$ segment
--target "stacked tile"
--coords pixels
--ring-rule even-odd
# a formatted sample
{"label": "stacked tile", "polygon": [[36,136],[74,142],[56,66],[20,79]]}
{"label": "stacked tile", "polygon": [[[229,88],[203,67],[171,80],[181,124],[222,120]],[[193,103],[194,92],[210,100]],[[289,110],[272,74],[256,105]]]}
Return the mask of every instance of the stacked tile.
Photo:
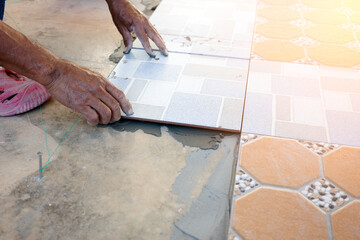
{"label": "stacked tile", "polygon": [[134,44],[135,49],[123,57],[110,76],[109,80],[125,93],[133,105],[135,114],[127,117],[134,119],[199,127],[235,132],[240,132],[242,115],[250,53],[253,24],[256,2],[249,0],[199,0],[195,1],[185,0],[178,1],[163,0],[150,19],[165,40],[170,52],[169,57],[159,55],[152,59],[147,56],[138,40]]}

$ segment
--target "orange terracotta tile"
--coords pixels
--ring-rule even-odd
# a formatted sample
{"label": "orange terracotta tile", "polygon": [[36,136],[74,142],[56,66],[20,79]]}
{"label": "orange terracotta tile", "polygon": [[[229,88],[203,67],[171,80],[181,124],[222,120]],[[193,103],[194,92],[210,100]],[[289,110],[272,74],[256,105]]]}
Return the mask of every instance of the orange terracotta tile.
{"label": "orange terracotta tile", "polygon": [[282,39],[291,39],[296,38],[302,35],[302,30],[296,26],[286,22],[282,22],[270,21],[269,22],[262,24],[257,25],[256,30],[256,32],[264,36],[269,38]]}
{"label": "orange terracotta tile", "polygon": [[341,6],[341,1],[339,0],[315,0],[317,1],[311,0],[301,0],[302,3],[310,7],[316,8],[320,8],[324,9],[328,8],[329,9],[336,8]]}
{"label": "orange terracotta tile", "polygon": [[321,80],[321,85],[324,90],[337,91],[341,92],[360,93],[360,81],[357,79],[346,79],[326,77],[322,77]]}
{"label": "orange terracotta tile", "polygon": [[268,7],[266,8],[260,9],[257,13],[258,15],[270,20],[285,21],[290,21],[295,20],[300,18],[300,16],[299,12],[290,8],[282,7]]}
{"label": "orange terracotta tile", "polygon": [[331,215],[331,220],[333,235],[334,240],[360,240],[360,201],[354,201],[343,208],[337,211]]}
{"label": "orange terracotta tile", "polygon": [[360,24],[360,13],[356,13],[358,14],[354,14],[350,16],[352,22],[356,24]]}
{"label": "orange terracotta tile", "polygon": [[360,64],[360,53],[357,52],[347,47],[343,46],[336,45],[330,44],[322,44],[309,48],[308,49],[309,57],[323,64],[331,66],[346,67],[352,67]]}
{"label": "orange terracotta tile", "polygon": [[269,5],[273,5],[286,6],[295,4],[299,1],[295,0],[260,0],[263,2]]}
{"label": "orange terracotta tile", "polygon": [[290,62],[303,58],[305,55],[304,50],[303,48],[292,43],[288,41],[280,40],[266,40],[266,41],[255,43],[254,48],[254,53],[266,59],[267,60]]}
{"label": "orange terracotta tile", "polygon": [[345,6],[351,8],[353,10],[360,11],[360,1],[358,0],[344,0],[344,2]]}
{"label": "orange terracotta tile", "polygon": [[247,240],[272,239],[328,239],[326,220],[325,214],[318,209],[311,203],[296,192],[285,191],[266,188],[260,188],[251,193],[235,201],[232,222],[232,228],[239,234]]}
{"label": "orange terracotta tile", "polygon": [[360,197],[360,148],[346,147],[342,147],[324,156],[322,160],[323,161],[324,171],[325,177],[329,179],[349,193],[354,196]]}
{"label": "orange terracotta tile", "polygon": [[353,33],[353,32],[350,31],[337,26],[325,24],[321,24],[305,29],[305,35],[309,37],[322,43],[329,43],[344,44],[355,40]]}
{"label": "orange terracotta tile", "polygon": [[239,165],[251,174],[262,183],[267,184],[271,184],[281,186],[297,188],[320,176],[319,163],[318,156],[310,150],[296,141],[291,139],[284,139],[268,137],[263,137],[259,139],[243,146],[241,150],[240,162]]}
{"label": "orange terracotta tile", "polygon": [[303,13],[304,18],[318,24],[343,24],[348,22],[347,17],[347,16],[338,12],[339,11],[324,9],[314,9],[316,10],[307,11]]}

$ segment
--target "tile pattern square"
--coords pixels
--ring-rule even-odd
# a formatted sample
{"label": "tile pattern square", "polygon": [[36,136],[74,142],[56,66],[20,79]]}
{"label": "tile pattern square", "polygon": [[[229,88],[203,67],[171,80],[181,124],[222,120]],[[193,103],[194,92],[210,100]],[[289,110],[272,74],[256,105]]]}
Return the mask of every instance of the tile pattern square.
{"label": "tile pattern square", "polygon": [[[161,56],[154,58],[148,57],[145,51],[135,49],[130,53],[125,55],[114,70],[109,79],[126,94],[133,105],[135,114],[129,118],[152,121],[219,129],[236,132],[240,132],[247,75],[249,60],[245,60],[205,56],[196,56],[188,54],[172,53],[167,57]],[[128,72],[126,66],[130,67]]]}
{"label": "tile pattern square", "polygon": [[360,146],[360,125],[356,123],[360,121],[359,105],[360,93],[360,71],[355,69],[315,66],[292,63],[251,60],[247,88],[247,96],[245,102],[244,120],[242,128],[244,132],[317,141],[329,142],[356,146]]}

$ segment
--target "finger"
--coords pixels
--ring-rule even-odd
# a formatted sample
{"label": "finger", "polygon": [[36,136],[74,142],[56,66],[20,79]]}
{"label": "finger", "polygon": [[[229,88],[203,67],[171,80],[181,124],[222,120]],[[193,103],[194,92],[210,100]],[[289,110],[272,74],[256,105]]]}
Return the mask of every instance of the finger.
{"label": "finger", "polygon": [[91,97],[90,102],[90,106],[95,109],[95,110],[99,116],[99,123],[102,124],[107,124],[110,122],[112,113],[109,107],[106,106],[103,102],[98,99],[94,97]]}
{"label": "finger", "polygon": [[80,111],[87,120],[87,123],[91,126],[96,126],[99,122],[99,117],[96,111],[95,111],[88,106],[86,106]]}
{"label": "finger", "polygon": [[133,109],[130,102],[128,100],[123,92],[116,88],[113,84],[109,83],[106,87],[106,89],[120,104],[122,110],[128,115],[133,115],[134,113]]}
{"label": "finger", "polygon": [[121,117],[120,106],[120,105],[116,99],[106,91],[102,91],[104,92],[99,93],[97,97],[110,109],[112,113],[110,122],[114,122],[119,121]]}
{"label": "finger", "polygon": [[123,38],[125,47],[124,52],[126,54],[127,54],[131,51],[133,44],[133,39],[131,34],[127,28],[123,26],[121,26],[118,28]]}
{"label": "finger", "polygon": [[168,56],[168,51],[164,41],[161,36],[153,26],[149,23],[149,24],[145,26],[145,28],[146,32],[149,37],[156,45],[159,49],[161,53],[165,56]]}
{"label": "finger", "polygon": [[140,27],[135,27],[135,32],[137,36],[142,44],[145,50],[150,57],[155,58],[156,56],[156,55],[151,48],[149,40],[147,35],[143,27],[142,26]]}

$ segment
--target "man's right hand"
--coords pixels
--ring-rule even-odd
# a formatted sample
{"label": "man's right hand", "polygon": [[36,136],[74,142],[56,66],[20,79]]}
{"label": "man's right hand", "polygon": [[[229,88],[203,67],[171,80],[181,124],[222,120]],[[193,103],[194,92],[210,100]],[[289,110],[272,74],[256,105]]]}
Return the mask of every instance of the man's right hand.
{"label": "man's right hand", "polygon": [[84,115],[90,125],[106,124],[120,120],[121,115],[121,110],[127,114],[131,115],[133,112],[131,105],[122,91],[118,89],[108,80],[99,74],[86,68],[77,66],[66,61],[60,60],[55,65],[54,70],[49,74],[49,78],[44,85],[55,99],[64,105]]}

